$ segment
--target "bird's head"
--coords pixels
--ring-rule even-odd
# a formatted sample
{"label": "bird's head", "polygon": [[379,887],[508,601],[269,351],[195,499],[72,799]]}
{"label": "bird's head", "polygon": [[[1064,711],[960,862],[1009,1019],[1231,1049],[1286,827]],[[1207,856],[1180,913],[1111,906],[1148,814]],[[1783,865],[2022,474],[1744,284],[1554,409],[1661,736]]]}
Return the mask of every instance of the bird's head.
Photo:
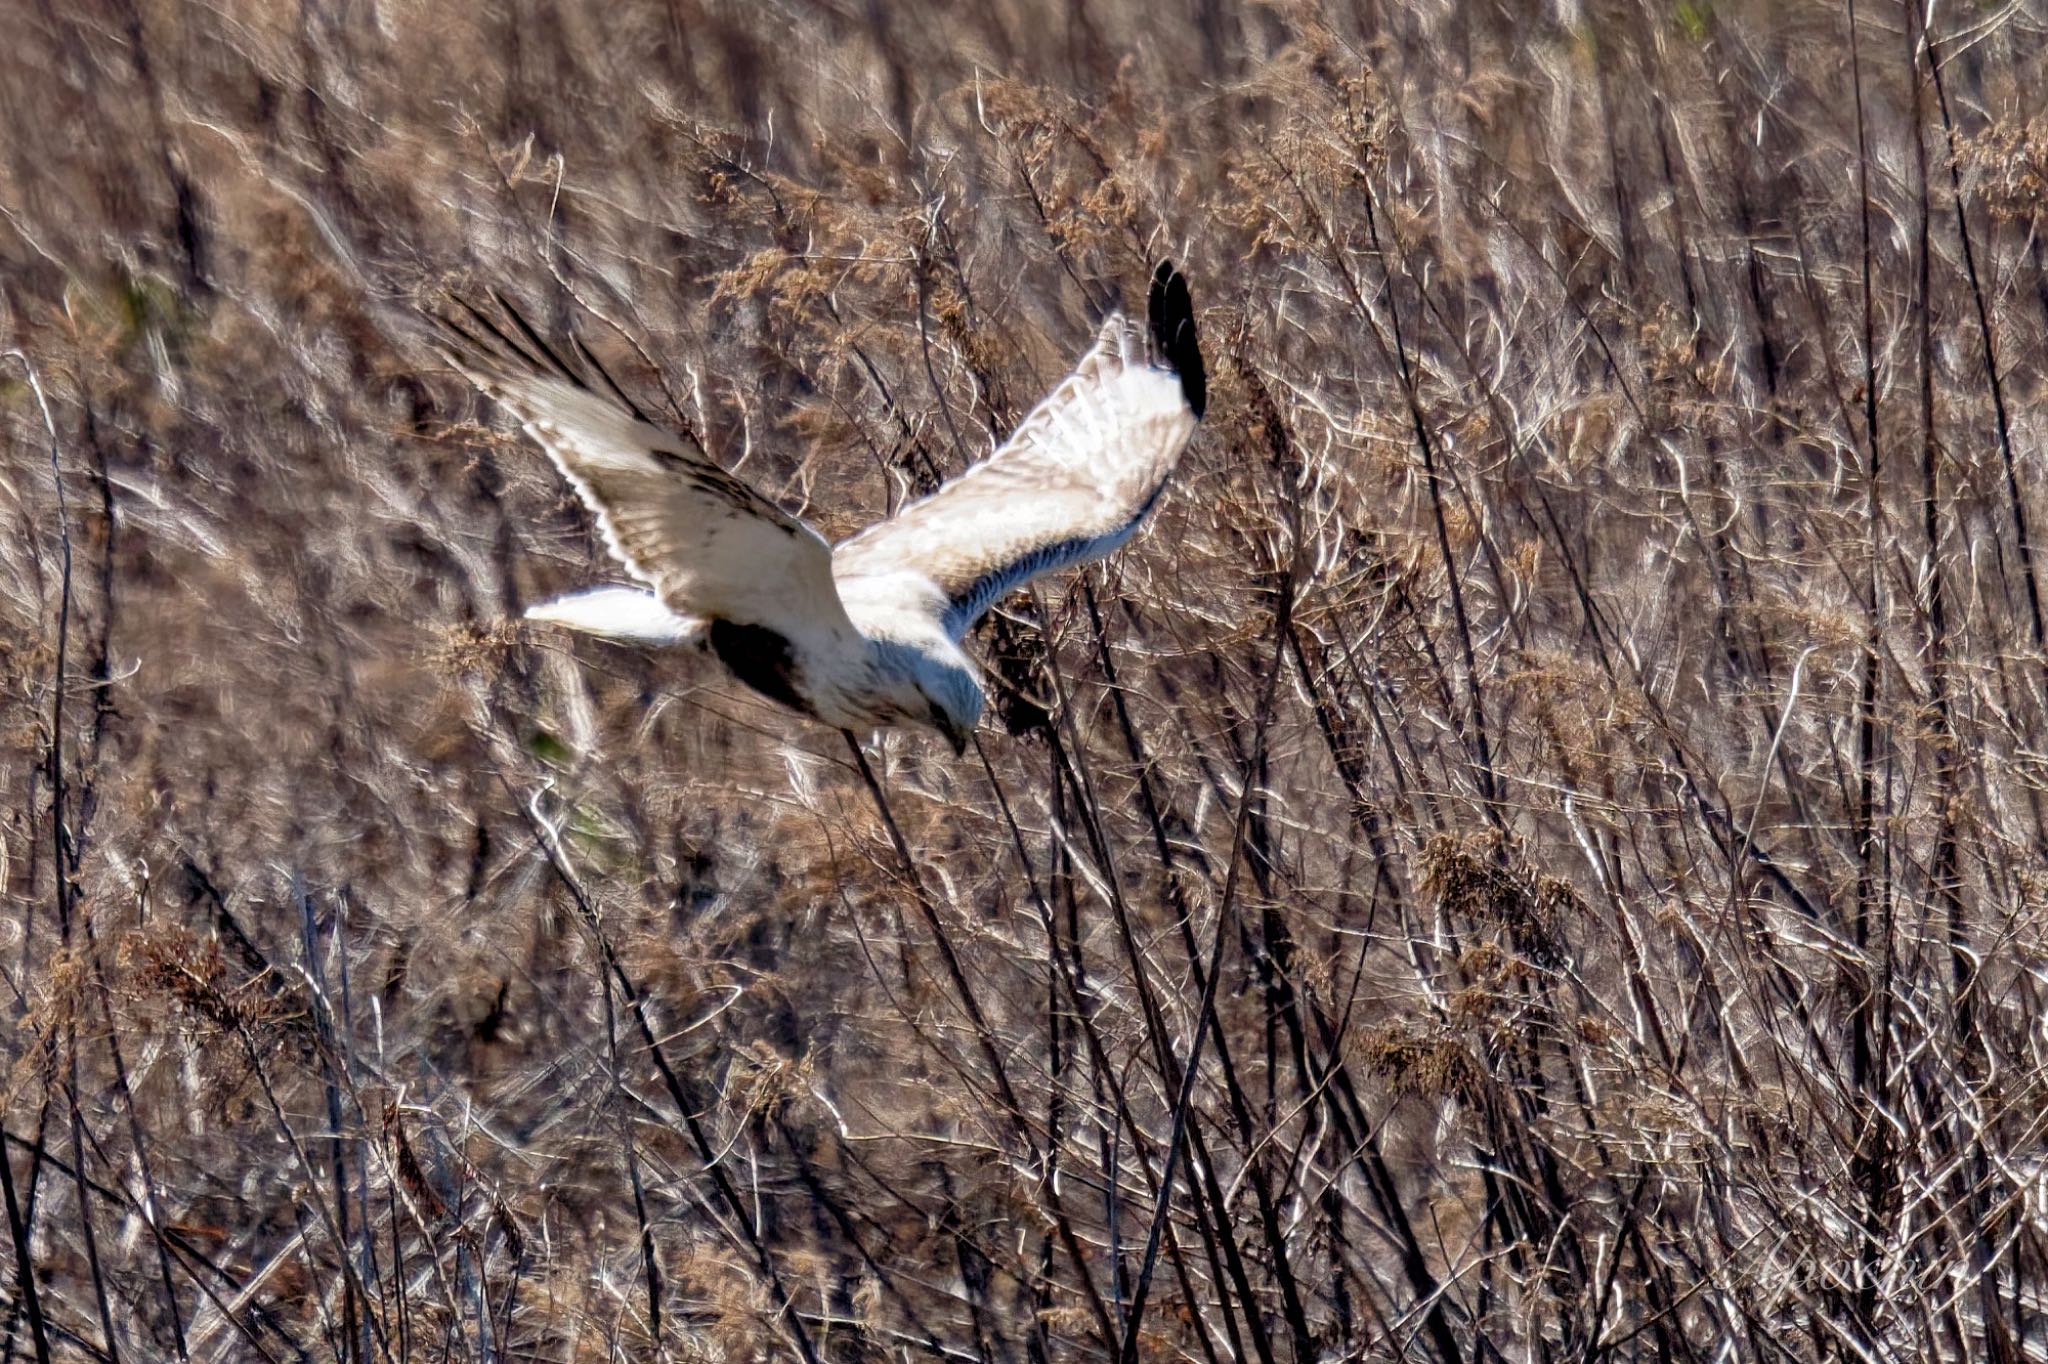
{"label": "bird's head", "polygon": [[943,624],[943,600],[929,579],[918,573],[851,577],[838,581],[842,599],[856,606],[877,667],[871,684],[882,694],[882,705],[873,717],[876,723],[927,724],[945,736],[956,756],[964,754],[983,710],[984,698],[975,666]]}
{"label": "bird's head", "polygon": [[877,651],[885,662],[880,686],[886,697],[886,713],[877,717],[883,723],[929,724],[947,739],[957,757],[965,753],[983,709],[984,697],[972,663],[951,637],[934,629],[914,641],[876,640]]}
{"label": "bird's head", "polygon": [[957,757],[963,755],[970,742],[983,708],[983,693],[964,657],[956,659],[931,658],[919,669],[918,686],[927,707],[926,721],[946,738]]}

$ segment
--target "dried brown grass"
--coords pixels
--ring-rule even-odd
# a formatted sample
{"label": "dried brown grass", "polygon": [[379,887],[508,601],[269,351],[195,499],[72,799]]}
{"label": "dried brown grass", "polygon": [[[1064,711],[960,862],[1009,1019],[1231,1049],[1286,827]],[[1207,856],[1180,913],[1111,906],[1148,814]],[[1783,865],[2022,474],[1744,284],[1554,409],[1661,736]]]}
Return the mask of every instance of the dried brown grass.
{"label": "dried brown grass", "polygon": [[[2042,999],[2048,915],[2041,491],[2048,322],[2039,4],[1910,12],[1888,2],[1261,5],[703,6],[168,5],[0,6],[0,423],[0,784],[6,1219],[0,1356],[44,1359],[832,1359],[2014,1360],[2047,1358]],[[966,762],[919,734],[876,739],[870,787],[839,739],[748,696],[706,664],[523,631],[525,602],[605,574],[584,515],[541,459],[422,348],[413,307],[444,289],[504,288],[557,331],[572,326],[648,404],[834,536],[977,459],[1060,373],[1098,315],[1162,253],[1189,269],[1214,372],[1212,412],[1148,535],[1112,561],[1007,602],[978,640],[1005,688]]]}

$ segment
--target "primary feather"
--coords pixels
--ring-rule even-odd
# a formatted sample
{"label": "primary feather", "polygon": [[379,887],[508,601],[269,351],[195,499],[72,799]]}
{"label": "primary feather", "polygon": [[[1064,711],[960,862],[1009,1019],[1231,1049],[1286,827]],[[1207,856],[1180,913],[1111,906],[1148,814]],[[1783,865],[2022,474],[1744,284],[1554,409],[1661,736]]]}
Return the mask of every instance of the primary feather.
{"label": "primary feather", "polygon": [[978,680],[958,642],[990,605],[1041,573],[1108,554],[1131,537],[1153,506],[1206,406],[1206,377],[1185,278],[1163,261],[1152,276],[1146,324],[1112,314],[1075,370],[1029,414],[999,450],[927,497],[832,548],[818,534],[675,435],[644,419],[607,375],[602,392],[506,306],[503,323],[478,310],[440,320],[442,353],[515,416],[591,507],[609,551],[646,589],[608,588],[558,600],[529,614],[633,643],[706,640],[738,677],[757,690],[837,726],[929,722],[962,748],[983,703]]}

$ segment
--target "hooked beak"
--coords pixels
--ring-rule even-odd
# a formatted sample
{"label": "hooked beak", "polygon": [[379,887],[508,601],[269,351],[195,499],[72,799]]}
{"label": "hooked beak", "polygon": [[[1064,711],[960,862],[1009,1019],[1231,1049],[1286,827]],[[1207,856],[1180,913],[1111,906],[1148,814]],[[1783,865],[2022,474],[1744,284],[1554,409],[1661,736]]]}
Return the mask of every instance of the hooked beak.
{"label": "hooked beak", "polygon": [[934,709],[933,722],[950,744],[956,758],[962,757],[970,744],[972,736],[971,727],[963,727],[942,711]]}

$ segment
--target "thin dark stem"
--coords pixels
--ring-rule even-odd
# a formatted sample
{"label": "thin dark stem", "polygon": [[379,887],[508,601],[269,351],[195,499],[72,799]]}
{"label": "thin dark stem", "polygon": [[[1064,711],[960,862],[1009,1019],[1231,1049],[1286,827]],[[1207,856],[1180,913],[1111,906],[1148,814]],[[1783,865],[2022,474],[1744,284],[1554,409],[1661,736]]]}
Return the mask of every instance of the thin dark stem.
{"label": "thin dark stem", "polygon": [[[850,730],[841,732],[882,820],[914,898],[932,936],[961,1005],[968,1016],[1001,1101],[1007,1119],[1017,1137],[1038,1160],[1026,1113],[1012,1086],[995,1039],[944,926],[918,872],[917,863],[889,807],[887,798],[856,736]],[[1089,1259],[1060,1204],[1056,1189],[1048,1184],[1057,1230],[1073,1264],[1088,1305],[1106,1346],[1116,1339],[1114,1324],[1089,1267]]]}
{"label": "thin dark stem", "polygon": [[552,831],[546,828],[530,805],[520,804],[558,882],[566,889],[597,945],[606,970],[618,985],[642,1042],[682,1120],[705,1173],[751,1255],[757,1272],[768,1286],[778,1319],[791,1337],[806,1364],[821,1364],[816,1348],[795,1307],[782,1276],[767,1247],[758,1238],[744,1204],[719,1161],[718,1154],[681,1079],[670,1062],[649,1017],[644,993],[631,980],[603,928],[601,916],[564,858]]}
{"label": "thin dark stem", "polygon": [[1278,589],[1273,642],[1254,725],[1252,757],[1242,772],[1243,788],[1235,820],[1230,861],[1215,919],[1202,995],[1185,1060],[1181,1062],[1181,1083],[1175,1101],[1159,1200],[1147,1235],[1145,1250],[1132,1296],[1118,1357],[1125,1364],[1136,1364],[1140,1331],[1163,1228],[1171,1210],[1173,1184],[1188,1125],[1191,1099],[1201,1068],[1201,1057],[1212,1017],[1223,954],[1231,935],[1238,887],[1245,862],[1245,842],[1257,788],[1258,763],[1265,749],[1292,614],[1295,583],[1292,571],[1283,571]]}

